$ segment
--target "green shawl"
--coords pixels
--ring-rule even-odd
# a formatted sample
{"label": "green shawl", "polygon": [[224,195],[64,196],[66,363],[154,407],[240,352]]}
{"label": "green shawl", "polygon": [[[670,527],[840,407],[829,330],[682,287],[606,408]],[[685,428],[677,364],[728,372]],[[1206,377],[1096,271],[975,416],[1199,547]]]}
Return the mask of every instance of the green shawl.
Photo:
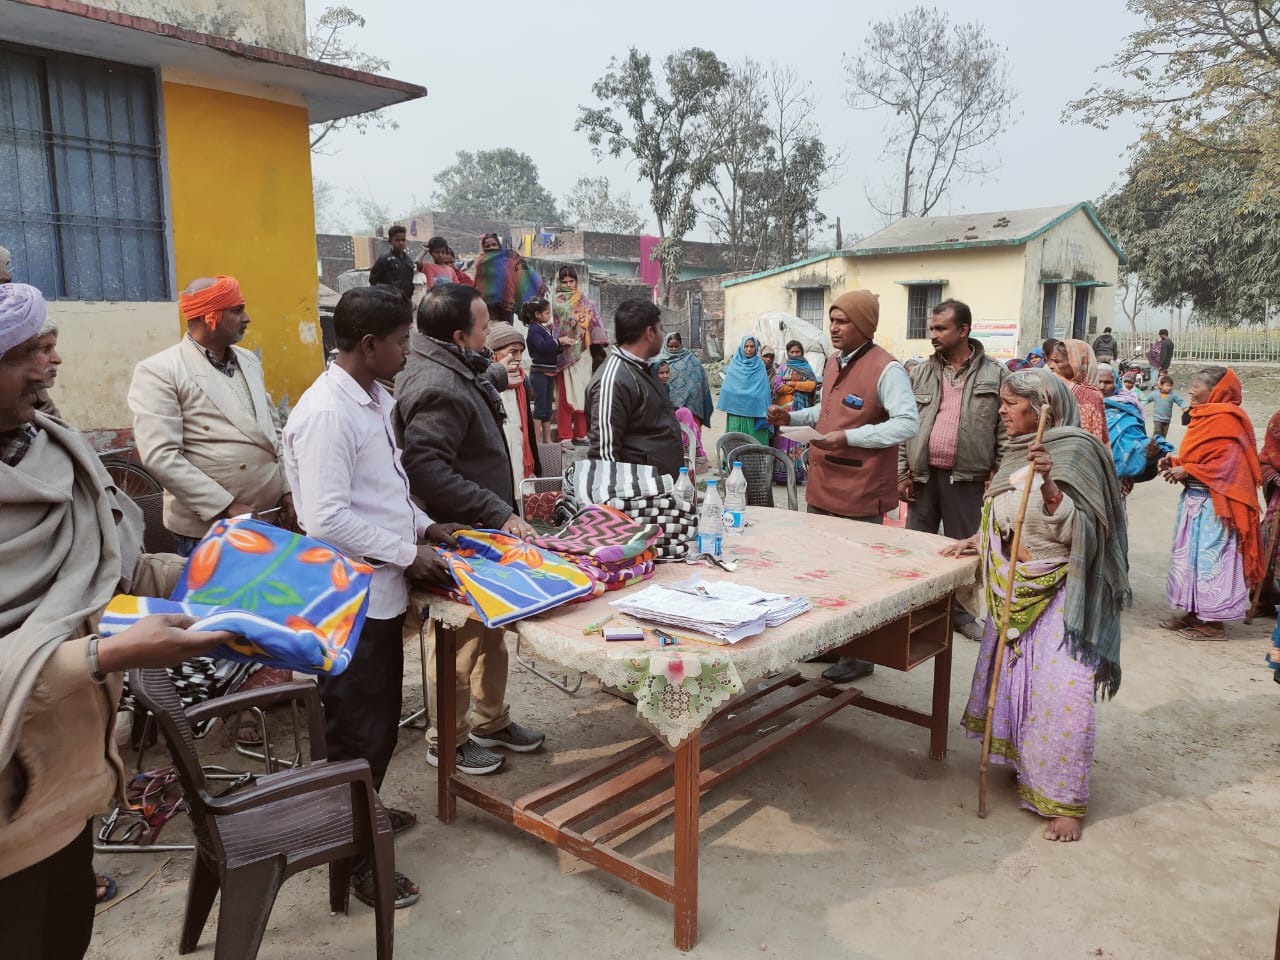
{"label": "green shawl", "polygon": [[[1064,644],[1073,658],[1095,669],[1095,695],[1114,696],[1120,686],[1120,610],[1132,601],[1127,562],[1127,525],[1112,456],[1096,438],[1079,428],[1080,412],[1066,383],[1049,371],[1032,368],[1014,374],[1039,379],[1055,425],[1045,431],[1043,443],[1053,460],[1050,476],[1074,502],[1076,511],[1072,526],[1070,565],[1066,583]],[[1011,475],[1027,465],[1027,452],[1034,434],[1010,437],[1000,466],[986,493],[988,500],[1013,489]]]}

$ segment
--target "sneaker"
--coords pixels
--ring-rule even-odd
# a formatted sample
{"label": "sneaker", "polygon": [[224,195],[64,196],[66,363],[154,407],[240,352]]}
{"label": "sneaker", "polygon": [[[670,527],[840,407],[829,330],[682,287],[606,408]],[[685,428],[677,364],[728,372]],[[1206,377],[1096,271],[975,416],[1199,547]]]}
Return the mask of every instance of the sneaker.
{"label": "sneaker", "polygon": [[504,729],[482,736],[475,733],[471,733],[471,742],[486,748],[500,748],[519,753],[531,752],[539,748],[545,740],[545,735],[540,732],[526,728],[513,721]]}
{"label": "sneaker", "polygon": [[954,630],[970,640],[979,641],[983,638],[985,628],[984,624],[976,620],[972,620],[955,626]]}
{"label": "sneaker", "polygon": [[[470,740],[456,749],[456,768],[458,772],[473,775],[483,775],[495,772],[506,762],[503,756],[484,749]],[[429,747],[427,753],[427,763],[434,767],[439,767],[439,757],[435,748]]]}
{"label": "sneaker", "polygon": [[848,683],[869,675],[874,672],[874,665],[866,661],[851,657],[841,656],[835,665],[826,670],[821,674],[822,678],[832,683]]}

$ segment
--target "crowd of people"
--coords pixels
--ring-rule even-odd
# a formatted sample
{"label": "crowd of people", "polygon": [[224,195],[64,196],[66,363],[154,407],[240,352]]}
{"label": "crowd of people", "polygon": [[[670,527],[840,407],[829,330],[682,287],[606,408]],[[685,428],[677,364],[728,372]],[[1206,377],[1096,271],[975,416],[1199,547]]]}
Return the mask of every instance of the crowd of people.
{"label": "crowd of people", "polygon": [[[1049,341],[1017,372],[987,356],[966,303],[950,299],[934,307],[928,328],[934,353],[906,367],[874,341],[881,315],[875,293],[853,289],[836,297],[827,313],[832,350],[819,376],[798,342],[786,343],[783,363],[755,336],[744,337],[727,368],[717,404],[729,427],[807,463],[807,510],[837,520],[877,524],[904,501],[910,528],[951,538],[945,553],[979,557],[984,586],[980,609],[953,611],[956,630],[981,643],[963,726],[976,737],[991,720],[993,759],[1016,767],[1020,803],[1045,818],[1047,839],[1078,840],[1088,801],[1097,696],[1113,696],[1120,687],[1120,610],[1130,600],[1125,497],[1135,483],[1159,476],[1182,487],[1168,581],[1169,628],[1196,640],[1223,639],[1275,562],[1263,524],[1280,525],[1280,414],[1271,422],[1260,461],[1236,374],[1216,365],[1200,368],[1187,387],[1186,433],[1176,456],[1164,436],[1176,394],[1142,399],[1082,340]],[[251,322],[246,294],[230,275],[196,279],[178,297],[187,332],[177,343],[138,364],[127,394],[140,458],[165,488],[163,522],[185,556],[218,520],[248,513],[320,538],[374,567],[365,632],[345,673],[320,680],[328,757],[367,760],[380,787],[396,746],[404,665],[402,639],[411,586],[446,587],[452,579],[435,549],[467,525],[532,536],[517,498],[520,479],[538,474],[537,442],[547,439],[554,402],[560,440],[586,443],[589,459],[646,464],[673,475],[686,460],[683,426],[698,439],[714,413],[710,385],[701,363],[648,300],[624,300],[613,317],[614,343],[571,266],[560,269],[554,291],[492,234],[465,275],[442,237],[428,241],[429,263],[406,263],[403,229],[391,229],[391,252],[374,264],[372,285],[344,292],[334,312],[337,358],[301,396],[282,428],[277,425],[258,356],[239,345]],[[139,511],[117,490],[82,436],[47,404],[60,359],[41,292],[0,273],[0,637],[0,909],[8,942],[21,956],[80,956],[88,943],[95,892],[89,822],[106,801],[121,772],[112,734],[121,670],[178,664],[233,638],[190,630],[190,617],[149,617],[114,637],[98,637],[90,625],[117,590],[166,597],[182,566],[177,557],[142,555]],[[540,749],[545,734],[515,721],[507,696],[508,654],[502,631],[471,623],[458,634],[455,717],[439,717],[431,652],[426,761],[438,765],[438,723],[455,724],[458,770],[482,776],[503,768],[508,756]],[[843,656],[822,675],[838,684],[871,674],[872,664]],[[804,451],[776,432],[788,423],[820,433]],[[987,699],[999,645],[1006,645],[994,713],[987,718]],[[421,891],[410,878],[396,874],[396,906],[413,904]],[[358,898],[373,901],[369,865],[358,864],[351,883]],[[1154,399],[1157,430],[1134,440],[1134,421]],[[412,811],[387,811],[396,832],[414,826]],[[1024,518],[1017,510],[1027,483],[1034,491]],[[1256,495],[1263,483],[1269,499],[1264,521]]]}

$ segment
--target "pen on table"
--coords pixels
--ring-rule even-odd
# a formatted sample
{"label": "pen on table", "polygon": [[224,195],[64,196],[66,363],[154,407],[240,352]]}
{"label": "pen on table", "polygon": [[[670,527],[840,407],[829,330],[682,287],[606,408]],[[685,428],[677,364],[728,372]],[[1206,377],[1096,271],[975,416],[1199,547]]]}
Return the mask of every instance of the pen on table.
{"label": "pen on table", "polygon": [[590,624],[582,629],[583,636],[601,632],[604,626],[610,622],[615,615],[611,613],[601,619]]}

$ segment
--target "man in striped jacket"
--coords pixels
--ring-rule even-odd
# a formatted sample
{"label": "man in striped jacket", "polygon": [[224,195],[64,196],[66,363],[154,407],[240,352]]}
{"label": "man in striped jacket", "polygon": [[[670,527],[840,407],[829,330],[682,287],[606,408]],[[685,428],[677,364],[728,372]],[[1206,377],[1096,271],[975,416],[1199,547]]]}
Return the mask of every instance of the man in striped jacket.
{"label": "man in striped jacket", "polygon": [[615,346],[609,347],[606,359],[593,376],[588,388],[588,401],[590,413],[589,458],[598,460],[652,465],[661,473],[677,476],[683,461],[682,435],[665,387],[650,368],[650,362],[660,353],[664,340],[661,310],[651,303],[633,298],[620,302],[615,315]]}

